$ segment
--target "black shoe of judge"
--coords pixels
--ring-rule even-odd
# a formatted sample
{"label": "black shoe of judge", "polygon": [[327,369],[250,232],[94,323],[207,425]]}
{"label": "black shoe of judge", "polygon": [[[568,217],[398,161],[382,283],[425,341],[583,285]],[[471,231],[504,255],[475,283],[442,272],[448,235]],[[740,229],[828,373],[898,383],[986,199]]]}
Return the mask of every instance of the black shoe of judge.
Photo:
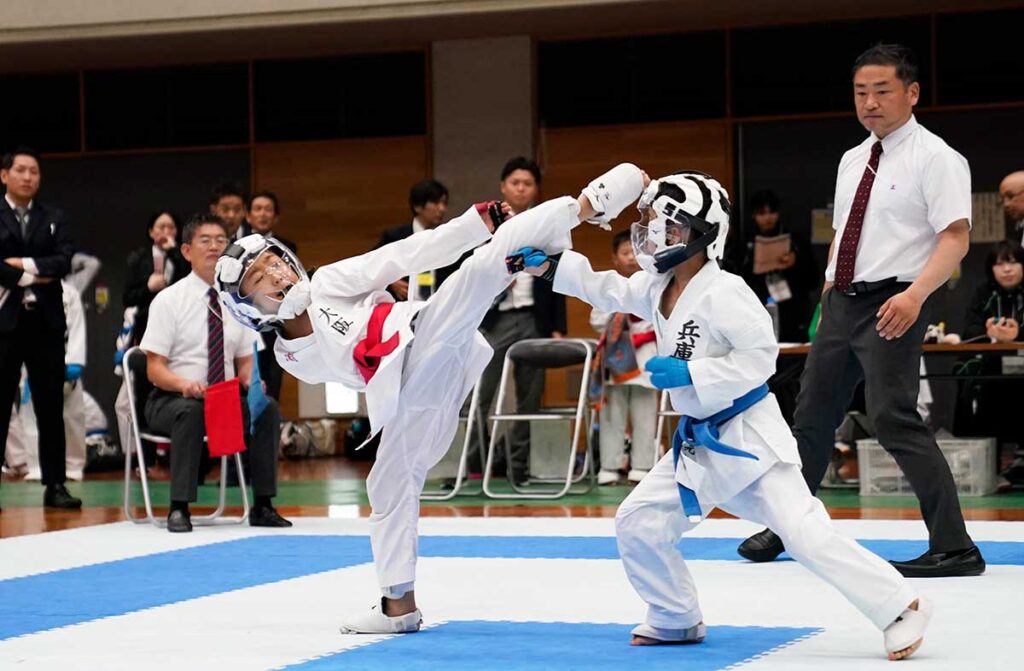
{"label": "black shoe of judge", "polygon": [[740,544],[737,551],[740,556],[753,562],[767,562],[774,561],[785,549],[782,540],[773,531],[767,529],[753,535]]}
{"label": "black shoe of judge", "polygon": [[192,532],[193,528],[190,518],[190,513],[185,510],[176,510],[169,511],[167,522],[167,531],[174,533],[183,533]]}
{"label": "black shoe of judge", "polygon": [[890,562],[904,577],[913,578],[973,576],[981,575],[986,570],[986,563],[977,547],[973,546],[965,550],[942,553],[926,553],[915,559],[903,562],[897,561]]}
{"label": "black shoe of judge", "polygon": [[82,500],[71,495],[63,484],[51,484],[46,487],[44,495],[44,506],[49,508],[70,509],[79,509],[82,505]]}
{"label": "black shoe of judge", "polygon": [[271,506],[256,506],[251,509],[249,517],[249,522],[250,526],[259,527],[289,527],[293,526],[292,522],[284,518]]}

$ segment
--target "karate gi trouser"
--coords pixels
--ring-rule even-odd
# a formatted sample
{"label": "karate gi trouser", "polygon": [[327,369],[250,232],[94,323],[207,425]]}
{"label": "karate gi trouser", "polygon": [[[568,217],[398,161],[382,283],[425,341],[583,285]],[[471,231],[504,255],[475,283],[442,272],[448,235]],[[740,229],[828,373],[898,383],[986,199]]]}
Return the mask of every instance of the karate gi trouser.
{"label": "karate gi trouser", "polygon": [[[83,479],[87,448],[85,442],[86,435],[84,391],[80,380],[73,387],[65,387],[63,415],[66,447],[66,478],[79,481]],[[27,465],[27,479],[32,480],[42,479],[39,457],[39,435],[34,406],[31,399],[22,406],[17,417],[12,417],[11,426],[18,422],[23,453],[12,456],[13,463]],[[14,442],[8,440],[9,450]]]}
{"label": "karate gi trouser", "polygon": [[558,199],[511,218],[498,229],[490,242],[480,247],[451,275],[418,313],[414,327],[415,336],[404,358],[398,413],[383,429],[376,459],[367,480],[367,492],[372,511],[369,521],[371,542],[380,587],[385,596],[397,597],[413,588],[418,547],[419,498],[428,470],[444,457],[456,432],[460,408],[475,379],[464,384],[479,325],[494,299],[511,281],[504,258],[520,247],[533,246],[555,254],[569,246],[569,232],[577,223],[578,210]]}
{"label": "karate gi trouser", "polygon": [[[778,462],[729,501],[717,507],[736,516],[770,527],[781,537],[790,555],[806,568],[838,590],[879,629],[884,629],[918,597],[909,583],[890,564],[836,531],[822,503],[810,494],[797,465]],[[648,605],[647,624],[664,629],[686,629],[703,620],[693,579],[677,546],[683,533],[695,527],[683,512],[675,479],[673,456],[670,451],[622,503],[616,515],[616,531],[619,552],[633,587]],[[712,507],[701,509],[705,517]]]}
{"label": "karate gi trouser", "polygon": [[622,464],[624,452],[625,436],[628,419],[632,426],[630,468],[650,471],[657,460],[658,446],[656,440],[657,408],[659,392],[655,389],[629,384],[609,384],[605,386],[605,402],[600,411],[600,456],[601,468],[607,470],[618,470]]}

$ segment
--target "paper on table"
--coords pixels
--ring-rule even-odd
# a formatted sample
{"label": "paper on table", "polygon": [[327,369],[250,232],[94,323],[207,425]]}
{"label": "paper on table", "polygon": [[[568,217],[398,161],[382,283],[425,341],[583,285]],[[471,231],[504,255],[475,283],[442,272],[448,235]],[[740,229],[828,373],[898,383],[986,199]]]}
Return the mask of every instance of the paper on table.
{"label": "paper on table", "polygon": [[776,236],[769,237],[757,235],[754,242],[754,258],[753,273],[761,274],[784,268],[778,259],[791,251],[791,237],[788,233]]}

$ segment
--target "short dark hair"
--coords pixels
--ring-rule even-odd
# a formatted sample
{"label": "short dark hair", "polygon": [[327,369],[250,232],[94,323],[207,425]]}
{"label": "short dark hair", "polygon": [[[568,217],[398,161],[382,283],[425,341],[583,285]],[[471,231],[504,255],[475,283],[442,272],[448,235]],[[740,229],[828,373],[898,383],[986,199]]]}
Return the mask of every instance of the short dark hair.
{"label": "short dark hair", "polygon": [[280,214],[280,210],[278,198],[275,193],[268,190],[263,190],[253,194],[246,199],[245,206],[247,211],[250,211],[254,200],[258,198],[265,198],[269,200],[273,203],[275,216]]}
{"label": "short dark hair", "polygon": [[874,65],[879,66],[895,66],[897,77],[907,86],[919,81],[919,70],[917,60],[913,51],[907,47],[899,44],[878,43],[860,54],[855,61],[852,71],[851,76],[855,76],[862,67]]}
{"label": "short dark hair", "polygon": [[411,187],[409,195],[409,205],[412,212],[415,216],[417,207],[423,207],[429,203],[437,203],[444,199],[447,199],[449,195],[448,189],[440,182],[432,179],[425,179],[416,183]]}
{"label": "short dark hair", "polygon": [[160,209],[151,214],[148,219],[147,232],[151,231],[160,217],[166,214],[171,218],[177,230],[181,231],[181,226],[179,218],[175,213],[168,209]]}
{"label": "short dark hair", "polygon": [[780,212],[782,204],[780,198],[775,192],[766,189],[755,192],[750,198],[749,202],[751,216],[766,208],[772,212]]}
{"label": "short dark hair", "polygon": [[1024,266],[1024,250],[1019,243],[1008,240],[1004,240],[993,245],[987,257],[985,269],[986,275],[990,282],[995,282],[995,277],[993,271],[993,267],[997,264],[1006,261],[1020,263]]}
{"label": "short dark hair", "polygon": [[618,232],[614,235],[611,242],[613,253],[617,253],[620,246],[625,243],[631,243],[631,233],[629,229]]}
{"label": "short dark hair", "polygon": [[524,170],[531,173],[538,186],[541,182],[541,172],[538,164],[534,161],[523,156],[518,156],[509,160],[502,169],[500,176],[500,181],[504,181],[512,173],[517,170]]}
{"label": "short dark hair", "polygon": [[185,224],[182,234],[182,243],[191,244],[196,232],[201,226],[208,225],[215,225],[220,227],[224,232],[225,236],[228,235],[227,229],[222,219],[218,215],[207,212],[205,213],[196,213],[189,217]]}
{"label": "short dark hair", "polygon": [[247,199],[245,192],[239,183],[235,182],[226,182],[215,187],[211,193],[209,201],[209,205],[217,205],[222,198],[229,197],[238,197],[245,203]]}
{"label": "short dark hair", "polygon": [[34,150],[26,146],[17,146],[17,147],[3,156],[2,163],[0,166],[4,170],[10,170],[13,166],[14,161],[17,156],[28,156],[33,158],[37,163],[41,163],[38,153]]}

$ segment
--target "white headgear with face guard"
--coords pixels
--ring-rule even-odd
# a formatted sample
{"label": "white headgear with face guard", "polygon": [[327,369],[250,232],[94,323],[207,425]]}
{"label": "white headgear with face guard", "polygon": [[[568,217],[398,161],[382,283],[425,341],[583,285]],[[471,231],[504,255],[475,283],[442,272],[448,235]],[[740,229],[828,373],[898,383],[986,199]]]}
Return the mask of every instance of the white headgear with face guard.
{"label": "white headgear with face guard", "polygon": [[682,171],[653,181],[648,185],[637,204],[642,218],[631,227],[631,239],[638,264],[645,270],[653,274],[665,273],[705,249],[708,259],[722,259],[730,220],[730,206],[728,194],[722,185],[709,175],[696,171]]}
{"label": "white headgear with face guard", "polygon": [[[248,328],[260,331],[269,331],[280,327],[283,322],[299,315],[309,307],[310,301],[309,277],[297,256],[276,238],[253,234],[241,239],[229,246],[218,260],[215,273],[215,284],[221,303],[233,318]],[[242,289],[248,278],[256,283],[246,291]],[[249,277],[255,266],[257,275]]]}

